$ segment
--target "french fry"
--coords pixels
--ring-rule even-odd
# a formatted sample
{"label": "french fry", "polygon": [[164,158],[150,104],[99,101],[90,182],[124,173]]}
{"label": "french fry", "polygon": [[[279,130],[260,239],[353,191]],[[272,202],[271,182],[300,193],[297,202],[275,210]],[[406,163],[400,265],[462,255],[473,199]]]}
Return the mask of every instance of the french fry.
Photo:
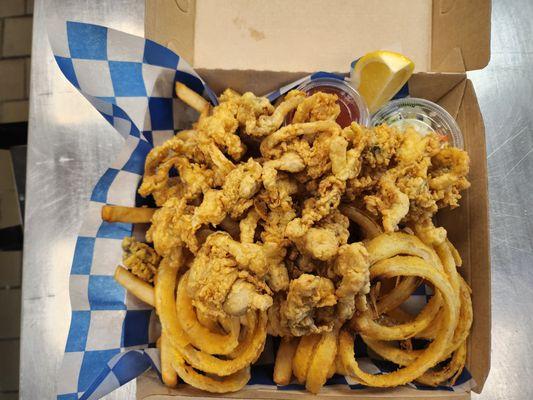
{"label": "french fry", "polygon": [[185,103],[200,113],[200,114],[205,115],[208,113],[210,106],[208,101],[191,89],[185,85],[177,81],[175,87],[177,96]]}
{"label": "french fry", "polygon": [[160,338],[160,346],[161,368],[161,374],[164,384],[171,387],[175,387],[177,384],[177,374],[176,370],[172,367],[172,359],[173,351],[172,346],[170,342],[167,337],[165,332],[163,332]]}
{"label": "french fry", "polygon": [[102,220],[109,222],[141,223],[147,223],[151,222],[152,216],[156,209],[155,208],[139,207],[130,207],[110,205],[103,205],[101,214]]}
{"label": "french fry", "polygon": [[274,382],[279,385],[287,385],[290,383],[292,375],[292,364],[294,355],[299,342],[299,338],[287,338],[283,337],[281,341],[276,357],[274,369],[273,378]]}
{"label": "french fry", "polygon": [[115,271],[114,277],[117,282],[121,285],[129,292],[139,299],[153,307],[155,306],[154,287],[134,275],[126,269],[120,266],[118,266]]}

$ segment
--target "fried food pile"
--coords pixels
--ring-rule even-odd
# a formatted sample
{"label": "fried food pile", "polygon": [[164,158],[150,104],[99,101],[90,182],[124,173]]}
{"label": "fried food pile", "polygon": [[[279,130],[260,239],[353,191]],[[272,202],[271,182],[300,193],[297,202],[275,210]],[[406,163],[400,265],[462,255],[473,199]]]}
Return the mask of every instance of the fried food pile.
{"label": "fried food pile", "polygon": [[[281,337],[274,373],[275,383],[288,384],[293,376],[315,394],[335,372],[351,375],[367,386],[398,386],[415,380],[430,386],[453,380],[462,371],[466,356],[466,341],[472,320],[469,288],[457,271],[461,258],[446,237],[446,230],[433,226],[432,217],[441,207],[457,208],[461,191],[468,187],[469,158],[465,151],[449,146],[437,132],[423,136],[411,129],[402,131],[386,126],[367,128],[354,123],[343,130],[335,121],[340,111],[336,95],[318,92],[309,96],[293,89],[275,107],[265,98],[228,89],[220,97],[220,104],[214,107],[179,83],[176,94],[201,114],[191,130],[181,132],[148,154],[139,195],[152,196],[158,209],[129,209],[106,206],[103,212],[108,221],[150,222],[145,244],[131,238],[124,239],[124,268],[118,267],[116,278],[121,284],[155,307],[163,327],[160,341],[163,381],[173,387],[178,378],[200,389],[218,393],[240,390],[250,379],[250,367],[260,356],[268,334]],[[361,370],[354,357],[354,334],[359,334],[374,353],[403,367],[396,372],[375,376]],[[435,293],[419,315],[411,315],[401,307],[420,284],[430,285]],[[425,338],[429,344],[426,350],[412,350],[411,338]],[[443,370],[433,367],[452,357]]]}

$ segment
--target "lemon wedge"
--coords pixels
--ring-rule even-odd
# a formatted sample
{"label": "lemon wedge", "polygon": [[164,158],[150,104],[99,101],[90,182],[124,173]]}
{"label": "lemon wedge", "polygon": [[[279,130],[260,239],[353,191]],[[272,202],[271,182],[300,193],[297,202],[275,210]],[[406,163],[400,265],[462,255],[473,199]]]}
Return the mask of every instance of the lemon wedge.
{"label": "lemon wedge", "polygon": [[414,63],[409,59],[401,54],[393,52],[379,50],[365,55],[357,61],[352,72],[351,79],[351,83],[358,91],[365,100],[370,112],[374,113],[397,93],[412,75],[414,68]]}

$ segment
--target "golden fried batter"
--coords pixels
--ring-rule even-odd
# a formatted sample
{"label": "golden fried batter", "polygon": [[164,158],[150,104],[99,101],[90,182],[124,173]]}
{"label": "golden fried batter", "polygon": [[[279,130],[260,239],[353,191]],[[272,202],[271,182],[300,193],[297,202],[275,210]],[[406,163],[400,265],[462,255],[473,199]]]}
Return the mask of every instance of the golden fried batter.
{"label": "golden fried batter", "polygon": [[432,225],[431,218],[442,207],[457,207],[461,190],[468,188],[469,157],[464,151],[450,147],[436,132],[423,136],[411,128],[402,131],[386,126],[367,128],[354,123],[343,129],[336,122],[340,109],[336,95],[318,92],[308,96],[297,90],[290,91],[276,107],[265,98],[227,90],[220,96],[219,105],[205,109],[192,130],[180,132],[173,138],[152,150],[147,156],[144,177],[138,193],[144,196],[152,195],[159,209],[155,211],[146,238],[154,247],[126,240],[124,265],[149,282],[161,256],[172,258],[177,249],[186,248],[190,271],[187,289],[195,307],[205,320],[245,315],[249,310],[269,310],[269,330],[275,334],[299,336],[332,330],[334,321],[348,321],[357,310],[364,311],[369,287],[368,256],[363,243],[350,243],[350,220],[338,210],[343,201],[372,213],[388,233],[408,226],[423,231],[428,240],[439,240],[440,231]]}
{"label": "golden fried batter", "polygon": [[153,279],[161,258],[153,248],[143,243],[138,242],[134,237],[125,237],[122,242],[123,255],[122,260],[125,267],[138,277],[147,282],[153,282]]}

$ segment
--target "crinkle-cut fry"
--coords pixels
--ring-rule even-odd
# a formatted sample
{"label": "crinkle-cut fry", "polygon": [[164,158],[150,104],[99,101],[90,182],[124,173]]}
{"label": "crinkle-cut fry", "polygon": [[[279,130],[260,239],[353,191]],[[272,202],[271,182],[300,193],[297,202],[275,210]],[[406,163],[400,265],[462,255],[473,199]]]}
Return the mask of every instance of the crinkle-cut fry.
{"label": "crinkle-cut fry", "polygon": [[176,82],[175,87],[177,97],[181,99],[185,103],[203,115],[207,115],[209,111],[210,107],[209,102],[197,93],[182,83],[180,82]]}
{"label": "crinkle-cut fry", "polygon": [[181,248],[177,248],[174,252],[172,256],[163,258],[160,263],[157,272],[155,283],[155,307],[161,323],[163,331],[165,331],[173,347],[178,349],[187,346],[189,343],[180,326],[177,315],[175,294],[177,274],[183,263],[183,256]]}
{"label": "crinkle-cut fry", "polygon": [[196,350],[191,346],[187,346],[180,350],[183,356],[188,363],[195,368],[202,371],[220,376],[226,376],[231,375],[240,370],[247,367],[258,359],[264,347],[266,339],[266,326],[267,318],[265,312],[261,312],[254,332],[247,344],[243,349],[242,353],[233,359],[223,360],[201,351]]}
{"label": "crinkle-cut fry", "polygon": [[294,337],[282,337],[276,356],[274,368],[273,379],[276,384],[281,385],[287,385],[290,383],[292,375],[292,364],[294,355],[300,338]]}
{"label": "crinkle-cut fry", "polygon": [[423,330],[431,324],[434,320],[442,305],[442,297],[438,291],[430,300],[419,314],[413,319],[407,322],[391,326],[383,325],[375,321],[372,317],[370,309],[358,315],[353,316],[351,326],[358,332],[363,335],[370,337],[374,339],[390,341],[395,340],[405,340],[413,337],[419,332]]}
{"label": "crinkle-cut fry", "polygon": [[189,272],[187,271],[179,281],[178,286],[176,302],[176,306],[179,323],[187,335],[192,345],[205,352],[211,354],[225,355],[230,353],[239,345],[239,340],[240,324],[238,318],[234,318],[232,322],[232,330],[227,334],[221,334],[211,331],[199,322],[191,300],[187,294],[186,288]]}
{"label": "crinkle-cut fry", "polygon": [[172,365],[172,360],[174,352],[171,344],[168,338],[164,332],[163,332],[159,340],[160,344],[161,371],[162,381],[166,386],[173,387],[177,386],[177,374],[175,370]]}
{"label": "crinkle-cut fry", "polygon": [[116,271],[115,269],[114,279],[130,293],[142,301],[149,305],[153,307],[155,306],[155,302],[154,287],[148,283],[142,280],[123,267],[117,266]]}
{"label": "crinkle-cut fry", "polygon": [[435,366],[442,358],[453,335],[459,314],[453,289],[445,276],[420,258],[408,256],[395,256],[395,257],[381,261],[370,268],[371,279],[380,276],[388,277],[399,276],[416,276],[431,282],[437,290],[441,292],[443,299],[443,306],[445,311],[441,327],[434,341],[409,365],[396,371],[387,374],[379,375],[368,374],[360,369],[354,355],[354,335],[344,329],[340,334],[339,345],[343,364],[348,373],[363,382],[366,386],[381,387],[392,387],[405,384],[418,378],[429,369]]}
{"label": "crinkle-cut fry", "polygon": [[320,340],[321,334],[311,334],[306,336],[301,337],[296,350],[292,363],[292,367],[293,373],[299,383],[302,384],[305,382],[307,375],[313,352],[316,346]]}
{"label": "crinkle-cut fry", "polygon": [[306,378],[306,389],[312,393],[317,394],[326,382],[331,366],[335,364],[335,359],[337,352],[337,341],[339,329],[335,328],[330,332],[326,332],[322,334],[320,339],[313,352],[312,359],[309,366]]}
{"label": "crinkle-cut fry", "polygon": [[103,205],[101,212],[101,217],[103,221],[110,222],[139,223],[150,223],[154,212],[156,211],[156,208],[140,207],[131,207],[111,205]]}
{"label": "crinkle-cut fry", "polygon": [[228,376],[222,377],[204,375],[195,371],[194,368],[186,363],[182,355],[175,348],[172,364],[178,375],[184,382],[198,389],[213,393],[226,393],[235,392],[241,389],[247,384],[250,379],[250,370],[249,366],[238,371]]}
{"label": "crinkle-cut fry", "polygon": [[382,229],[380,225],[365,212],[353,206],[344,204],[339,207],[342,214],[346,216],[353,222],[358,225],[361,229],[365,240],[373,239],[374,238],[382,233]]}

